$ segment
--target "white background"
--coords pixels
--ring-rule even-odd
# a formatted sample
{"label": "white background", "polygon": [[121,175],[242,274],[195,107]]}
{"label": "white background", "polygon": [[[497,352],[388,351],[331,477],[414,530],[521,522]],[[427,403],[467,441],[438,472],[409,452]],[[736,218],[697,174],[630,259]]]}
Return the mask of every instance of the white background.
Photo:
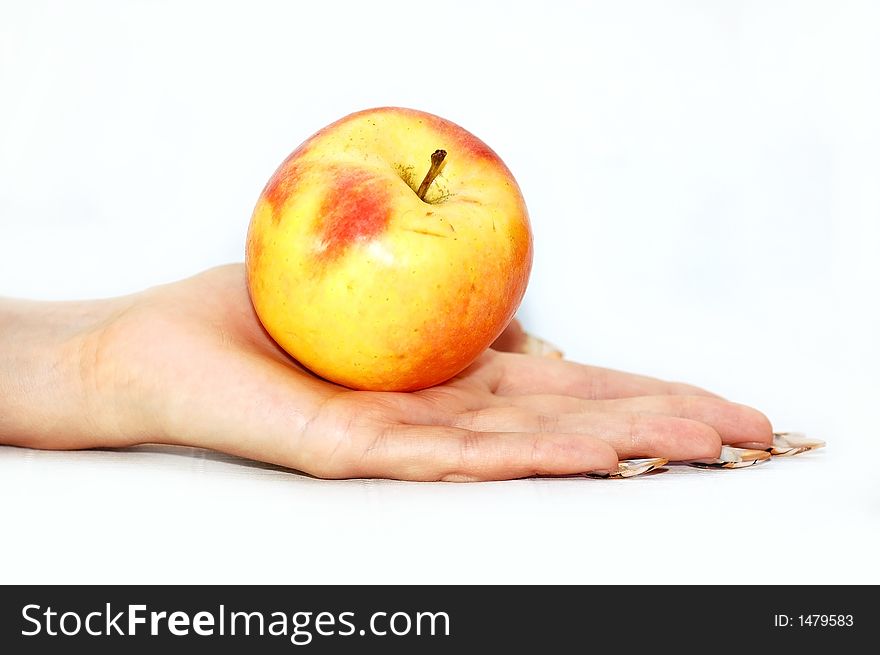
{"label": "white background", "polygon": [[521,315],[531,330],[564,347],[571,359],[692,382],[764,410],[779,428],[802,429],[830,443],[824,451],[745,470],[708,473],[686,468],[630,481],[533,480],[471,485],[319,480],[202,451],[143,448],[130,452],[47,453],[0,447],[0,582],[671,582],[880,582],[880,492],[877,441],[880,197],[880,8],[872,2],[425,2],[217,3],[139,2],[2,2],[0,10],[0,294],[51,299],[118,295],[241,258],[248,217],[263,184],[285,155],[315,130],[353,110],[380,105],[409,105],[453,119],[481,137],[504,158],[521,184],[532,216],[536,245],[535,267]]}

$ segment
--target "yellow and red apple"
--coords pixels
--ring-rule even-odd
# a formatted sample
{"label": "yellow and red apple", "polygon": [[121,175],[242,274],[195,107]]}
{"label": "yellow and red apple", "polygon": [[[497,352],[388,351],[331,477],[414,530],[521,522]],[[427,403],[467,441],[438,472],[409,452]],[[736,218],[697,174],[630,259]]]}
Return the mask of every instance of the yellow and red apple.
{"label": "yellow and red apple", "polygon": [[532,261],[532,238],[526,207],[516,181],[498,155],[478,138],[450,121],[421,111],[388,107],[356,112],[322,129],[297,148],[274,173],[259,198],[248,231],[246,257],[248,287],[257,315],[273,339],[301,364],[330,381],[356,389],[412,391],[444,382],[464,369],[496,339],[514,315],[526,289]]}

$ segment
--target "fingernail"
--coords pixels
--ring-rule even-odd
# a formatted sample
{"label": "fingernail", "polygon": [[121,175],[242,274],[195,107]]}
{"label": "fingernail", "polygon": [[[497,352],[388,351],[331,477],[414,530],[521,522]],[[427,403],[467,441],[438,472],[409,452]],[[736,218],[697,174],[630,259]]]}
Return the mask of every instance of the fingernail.
{"label": "fingernail", "polygon": [[770,453],[763,450],[740,448],[726,445],[721,447],[721,452],[718,458],[691,460],[684,463],[699,468],[727,468],[731,469],[748,467],[770,459],[771,457]]}

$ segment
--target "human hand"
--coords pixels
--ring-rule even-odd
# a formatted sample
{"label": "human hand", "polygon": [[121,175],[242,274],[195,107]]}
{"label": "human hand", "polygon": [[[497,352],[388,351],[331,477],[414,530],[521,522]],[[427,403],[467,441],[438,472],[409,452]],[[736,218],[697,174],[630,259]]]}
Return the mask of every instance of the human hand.
{"label": "human hand", "polygon": [[619,458],[660,457],[677,460],[717,457],[722,443],[770,442],[771,425],[759,411],[727,401],[695,387],[543,357],[489,350],[461,374],[442,385],[412,393],[353,391],[320,379],[301,367],[276,345],[261,326],[249,300],[242,265],[228,265],[126,298],[39,308],[45,324],[51,315],[74,314],[61,329],[43,328],[43,341],[50,337],[59,345],[52,369],[63,395],[54,403],[18,400],[18,416],[43,412],[37,419],[0,422],[0,441],[43,448],[81,448],[154,442],[204,447],[297,469],[322,478],[383,477],[411,480],[487,480],[614,470]]}

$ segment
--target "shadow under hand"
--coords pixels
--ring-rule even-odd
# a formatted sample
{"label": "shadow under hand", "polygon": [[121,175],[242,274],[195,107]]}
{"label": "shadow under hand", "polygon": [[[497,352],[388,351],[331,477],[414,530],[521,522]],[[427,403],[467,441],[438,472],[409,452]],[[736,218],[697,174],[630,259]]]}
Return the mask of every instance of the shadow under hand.
{"label": "shadow under hand", "polygon": [[264,472],[284,474],[315,480],[320,479],[301,471],[269,463],[253,460],[208,449],[195,447],[158,444],[143,444],[121,448],[100,448],[90,449],[91,452],[142,454],[159,458],[177,458],[194,463],[215,463],[229,467],[238,467],[242,473],[259,473]]}

